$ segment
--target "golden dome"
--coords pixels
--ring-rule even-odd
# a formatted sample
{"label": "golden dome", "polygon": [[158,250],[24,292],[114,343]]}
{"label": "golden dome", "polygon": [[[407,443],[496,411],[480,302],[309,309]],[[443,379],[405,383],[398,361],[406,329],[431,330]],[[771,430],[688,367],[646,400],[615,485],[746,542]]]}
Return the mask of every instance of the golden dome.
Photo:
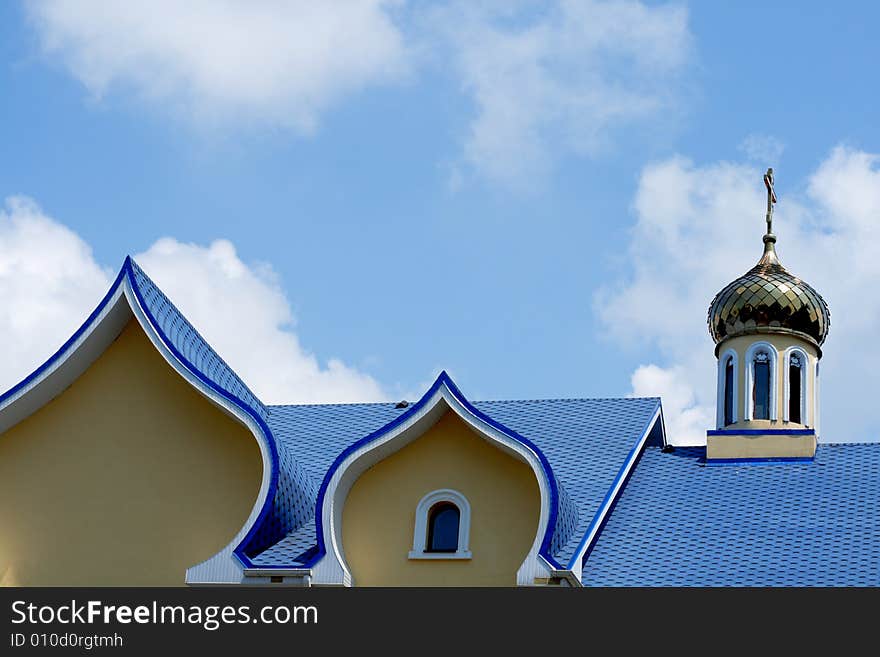
{"label": "golden dome", "polygon": [[784,333],[796,335],[814,344],[818,349],[826,339],[830,326],[830,311],[825,301],[815,289],[786,270],[779,261],[775,249],[776,236],[768,233],[764,238],[764,254],[754,267],[722,289],[714,298],[709,308],[708,319],[709,330],[716,344],[734,336],[761,333]]}

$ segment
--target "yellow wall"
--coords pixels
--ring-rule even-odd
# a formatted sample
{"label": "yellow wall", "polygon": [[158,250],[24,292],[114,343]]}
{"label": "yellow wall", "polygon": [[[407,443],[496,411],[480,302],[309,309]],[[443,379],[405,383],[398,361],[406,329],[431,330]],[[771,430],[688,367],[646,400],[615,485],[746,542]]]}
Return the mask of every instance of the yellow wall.
{"label": "yellow wall", "polygon": [[[534,541],[538,529],[540,502],[538,483],[530,467],[485,441],[452,412],[448,412],[433,427],[415,441],[368,469],[353,485],[344,506],[342,525],[343,550],[356,586],[515,586],[517,571]],[[449,487],[463,494],[471,505],[470,549],[473,556],[471,560],[412,560],[407,557],[412,549],[416,506],[428,492]]]}
{"label": "yellow wall", "polygon": [[[759,334],[734,337],[721,344],[718,351],[719,358],[730,348],[737,352],[737,422],[724,428],[746,428],[750,429],[765,428],[777,429],[810,427],[814,426],[814,397],[813,392],[815,384],[814,371],[818,359],[815,347],[805,341],[790,335]],[[756,420],[744,421],[745,405],[751,390],[745,390],[746,361],[745,355],[751,345],[756,342],[766,342],[771,344],[777,349],[777,384],[775,392],[777,401],[777,420]],[[802,348],[810,360],[807,372],[806,399],[805,424],[784,422],[785,396],[785,377],[783,356],[787,348],[794,346]],[[717,394],[723,394],[720,389]]]}
{"label": "yellow wall", "polygon": [[707,459],[753,458],[810,458],[815,455],[817,443],[815,435],[794,436],[758,435],[735,435],[715,436],[709,435],[707,439]]}
{"label": "yellow wall", "polygon": [[112,345],[72,386],[36,413],[0,435],[0,584],[14,585],[183,585],[186,569],[221,550],[243,526],[255,502],[262,476],[262,459],[253,434],[202,397],[165,362],[134,319]]}

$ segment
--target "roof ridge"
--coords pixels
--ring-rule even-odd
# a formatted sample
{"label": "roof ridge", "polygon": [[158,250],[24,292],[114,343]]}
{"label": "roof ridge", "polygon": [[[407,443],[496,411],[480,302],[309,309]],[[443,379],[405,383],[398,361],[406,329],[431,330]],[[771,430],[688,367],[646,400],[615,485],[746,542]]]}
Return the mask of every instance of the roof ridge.
{"label": "roof ridge", "polygon": [[[640,400],[658,400],[662,398],[655,396],[634,397],[621,396],[619,397],[571,397],[549,398],[503,399],[477,400],[470,402],[475,404],[500,403],[558,402],[587,401],[617,401]],[[290,408],[360,406],[386,406],[400,403],[395,401],[385,402],[341,402],[296,404],[298,403],[274,404],[266,404],[266,408]]]}
{"label": "roof ridge", "polygon": [[175,313],[192,331],[195,337],[205,345],[219,362],[253,398],[260,405],[265,409],[267,406],[233,367],[227,362],[216,348],[209,342],[189,319],[177,306],[169,296],[146,272],[133,257],[127,255],[126,260],[135,274],[143,277],[149,284],[167,303]]}

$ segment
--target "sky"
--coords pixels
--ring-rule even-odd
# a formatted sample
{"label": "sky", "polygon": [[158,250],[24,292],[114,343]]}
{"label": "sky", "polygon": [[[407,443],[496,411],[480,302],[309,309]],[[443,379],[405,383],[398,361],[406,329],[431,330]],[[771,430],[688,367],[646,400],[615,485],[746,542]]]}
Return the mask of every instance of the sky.
{"label": "sky", "polygon": [[822,360],[822,441],[880,441],[880,422],[872,412],[880,375],[871,355],[880,317],[880,125],[877,121],[880,4],[868,2],[685,3],[626,0],[537,2],[380,1],[300,2],[36,0],[0,3],[0,386],[10,388],[58,348],[98,303],[127,255],[132,255],[266,404],[417,399],[441,370],[447,370],[471,400],[661,395],[669,437],[675,444],[700,444],[714,424],[716,366],[705,314],[713,295],[761,257],[765,202],[762,173],[773,165],[779,201],[773,223],[781,262],[820,291],[831,307],[832,324]]}

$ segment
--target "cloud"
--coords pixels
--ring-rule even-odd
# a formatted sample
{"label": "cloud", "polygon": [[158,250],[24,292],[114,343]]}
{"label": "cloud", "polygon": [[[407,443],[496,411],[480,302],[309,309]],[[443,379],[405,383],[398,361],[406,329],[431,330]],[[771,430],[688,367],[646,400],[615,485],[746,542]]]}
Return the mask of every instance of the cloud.
{"label": "cloud", "polygon": [[218,240],[206,247],[182,243],[169,237],[159,240],[144,253],[134,256],[136,260],[210,343],[265,403],[319,403],[380,401],[389,398],[374,379],[332,357],[323,368],[315,356],[304,349],[293,329],[294,320],[289,302],[278,284],[276,275],[268,264],[250,268],[239,259],[232,244],[226,240]]}
{"label": "cloud", "polygon": [[6,198],[5,209],[0,208],[0,298],[3,304],[0,314],[0,342],[3,346],[3,357],[0,361],[0,388],[4,391],[25,377],[71,336],[106,292],[112,279],[111,272],[96,263],[90,247],[71,230],[47,217],[32,200],[22,197]]}
{"label": "cloud", "polygon": [[404,72],[406,59],[404,41],[389,12],[398,2],[386,0],[346,0],[330,3],[300,1],[254,0],[248,3],[225,0],[193,0],[185,3],[172,0],[74,0],[32,0],[25,7],[46,52],[56,56],[98,98],[114,87],[130,90],[159,107],[172,109],[198,121],[259,121],[308,133],[314,130],[320,114],[343,97],[368,85],[396,80]]}
{"label": "cloud", "polygon": [[195,0],[128,0],[29,0],[25,10],[45,53],[60,63],[97,98],[119,91],[201,126],[252,124],[278,126],[306,135],[314,132],[323,112],[364,87],[397,82],[411,72],[422,70],[432,55],[474,103],[474,115],[463,138],[462,156],[452,168],[449,184],[453,190],[473,174],[514,188],[550,172],[558,158],[566,155],[593,156],[615,142],[616,132],[640,122],[661,120],[675,107],[680,75],[688,66],[691,39],[686,8],[682,5],[649,3],[638,0],[569,0],[478,3],[455,0],[439,5],[408,6],[401,0],[342,0],[338,2]]}
{"label": "cloud", "polygon": [[698,403],[692,382],[689,378],[687,367],[675,366],[666,369],[653,365],[639,366],[631,377],[632,395],[637,397],[656,396],[662,397],[665,426],[667,434],[673,442],[679,440],[683,437],[704,435],[706,430],[714,421],[714,411]]}
{"label": "cloud", "polygon": [[[265,403],[318,403],[385,400],[389,396],[372,377],[331,358],[324,365],[301,345],[293,328],[294,320],[289,303],[270,265],[249,266],[241,261],[230,241],[218,240],[206,247],[164,238],[134,257],[217,351]],[[4,312],[0,314],[0,343],[8,345],[0,369],[0,389],[6,390],[30,373],[62,344],[82,323],[109,287],[115,272],[96,263],[89,245],[68,228],[49,217],[31,199],[16,197],[6,200],[6,210],[0,210],[0,297],[4,302]]]}
{"label": "cloud", "polygon": [[451,57],[467,93],[472,97],[477,111],[464,143],[464,161],[476,172],[495,182],[516,185],[531,177],[546,174],[559,154],[591,155],[608,145],[613,130],[638,120],[646,120],[672,105],[676,78],[686,65],[690,39],[685,8],[677,5],[648,5],[631,0],[593,1],[578,2],[562,1],[538,8],[529,3],[459,3],[434,13],[433,26],[452,46]]}
{"label": "cloud", "polygon": [[[644,167],[634,205],[636,217],[628,246],[631,269],[623,283],[606,287],[597,294],[596,308],[609,336],[619,343],[657,351],[657,362],[638,368],[632,379],[636,394],[663,394],[667,420],[679,433],[669,435],[676,443],[702,444],[715,416],[715,361],[705,322],[707,307],[716,292],[755,263],[761,255],[765,193],[761,182],[762,168],[750,164],[719,162],[700,166],[681,156]],[[839,145],[800,186],[804,191],[781,194],[774,221],[779,256],[788,269],[814,286],[828,300],[832,313],[832,325],[822,361],[822,440],[832,442],[880,440],[880,425],[871,415],[876,390],[880,389],[880,370],[866,352],[874,342],[880,319],[880,279],[880,224],[880,156]],[[786,189],[797,190],[799,185],[787,184]]]}
{"label": "cloud", "polygon": [[752,133],[745,138],[737,148],[742,152],[751,160],[764,166],[772,166],[777,165],[785,149],[784,143],[773,136],[755,133]]}

